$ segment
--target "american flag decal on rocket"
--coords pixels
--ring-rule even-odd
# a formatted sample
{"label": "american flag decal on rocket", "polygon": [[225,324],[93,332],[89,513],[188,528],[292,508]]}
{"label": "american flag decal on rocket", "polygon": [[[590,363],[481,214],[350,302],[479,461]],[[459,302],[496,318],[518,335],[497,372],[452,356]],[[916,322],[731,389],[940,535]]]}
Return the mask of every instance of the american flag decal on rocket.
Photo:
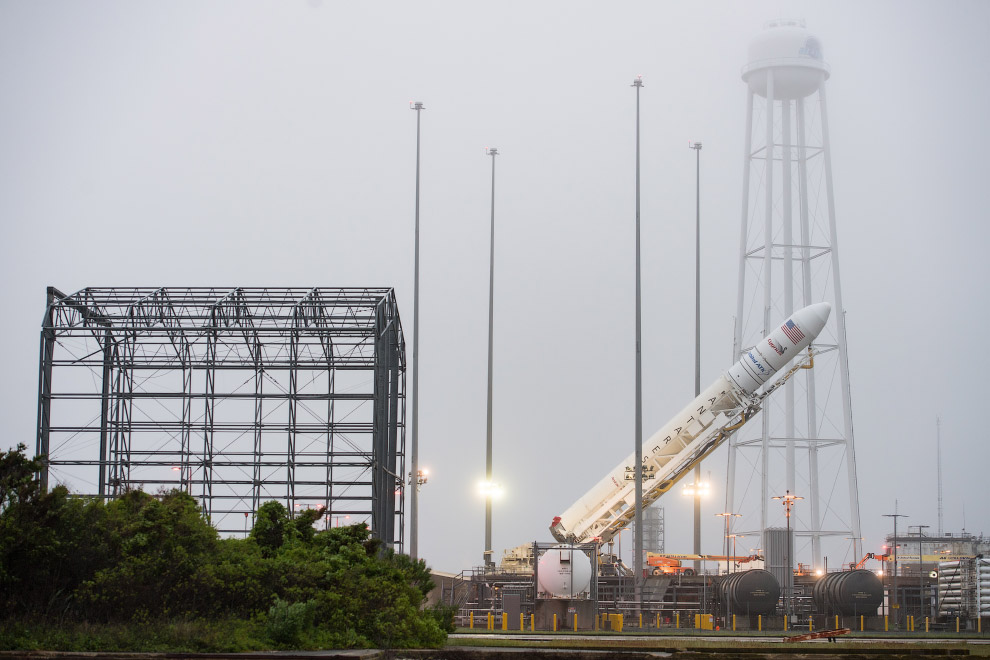
{"label": "american flag decal on rocket", "polygon": [[781,328],[789,339],[795,344],[798,344],[805,336],[792,320],[788,319]]}

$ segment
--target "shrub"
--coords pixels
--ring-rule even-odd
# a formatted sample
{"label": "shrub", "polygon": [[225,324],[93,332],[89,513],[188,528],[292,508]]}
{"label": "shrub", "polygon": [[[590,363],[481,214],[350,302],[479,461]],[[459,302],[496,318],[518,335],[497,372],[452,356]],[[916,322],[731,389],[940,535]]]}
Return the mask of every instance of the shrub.
{"label": "shrub", "polygon": [[302,632],[312,627],[315,605],[314,601],[290,603],[276,597],[275,604],[269,609],[266,621],[266,633],[269,639],[280,646],[290,646],[297,645],[302,641]]}

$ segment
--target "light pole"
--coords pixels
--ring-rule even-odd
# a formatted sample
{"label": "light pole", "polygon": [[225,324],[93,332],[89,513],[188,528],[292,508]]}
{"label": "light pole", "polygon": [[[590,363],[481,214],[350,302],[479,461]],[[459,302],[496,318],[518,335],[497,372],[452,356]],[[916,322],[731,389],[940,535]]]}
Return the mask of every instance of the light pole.
{"label": "light pole", "polygon": [[792,546],[790,526],[791,509],[795,502],[805,498],[793,495],[787,490],[785,496],[775,496],[771,499],[782,501],[786,511],[787,534],[787,550],[785,578],[785,613],[789,618],[792,613],[793,605],[792,601],[793,593],[792,585],[793,581],[792,554]]}
{"label": "light pole", "polygon": [[[695,349],[695,396],[700,395],[700,152],[703,145],[699,142],[694,142],[688,146],[696,151],[696,288]],[[694,554],[701,554],[701,500],[700,493],[696,493],[694,500]],[[699,483],[701,479],[701,462],[695,466],[695,482]],[[695,568],[697,572],[699,562],[695,560]]]}
{"label": "light pole", "polygon": [[[702,500],[710,495],[710,486],[709,481],[696,480],[693,482],[684,484],[682,488],[682,496],[693,498],[697,500]],[[700,574],[699,568],[697,567],[700,560],[695,560],[696,572]]]}
{"label": "light pole", "polygon": [[326,515],[325,518],[325,522],[328,527],[331,520],[335,521],[334,527],[340,527],[340,520],[349,520],[351,515]]}
{"label": "light pole", "polygon": [[[486,479],[491,489],[493,466],[492,425],[493,415],[492,411],[493,395],[493,307],[494,285],[494,251],[495,229],[495,165],[496,157],[499,153],[497,148],[489,148],[485,151],[491,158],[491,220],[490,253],[489,321],[488,328],[488,368],[487,391],[487,426],[486,449]],[[484,558],[486,568],[494,566],[492,554],[492,495],[490,489],[486,498],[485,537],[485,545]]]}
{"label": "light pole", "polygon": [[[893,556],[892,587],[893,595],[891,604],[891,608],[893,612],[894,622],[895,629],[899,627],[899,606],[897,598],[897,528],[897,519],[900,517],[909,517],[905,514],[896,513],[892,514],[881,514],[885,517],[890,517],[894,519]],[[895,510],[896,512],[896,502],[895,504]]]}
{"label": "light pole", "polygon": [[[741,513],[723,512],[714,514],[715,516],[723,518],[725,523],[724,544],[723,542],[724,550],[724,554],[728,557],[728,540],[730,537],[730,525],[732,517],[741,517]],[[730,572],[729,567],[729,560],[726,559],[727,563],[726,570],[727,575]]]}
{"label": "light pole", "polygon": [[[745,535],[741,534],[730,534],[729,537],[732,538],[732,557],[735,558],[736,556],[736,539]],[[735,563],[736,563],[734,558],[732,563],[734,568]]]}
{"label": "light pole", "polygon": [[923,560],[923,551],[922,530],[930,527],[930,525],[914,525],[916,526],[908,526],[909,532],[912,527],[916,528],[918,531],[919,553],[919,562],[918,566],[919,578],[919,617],[924,617],[924,583]]}
{"label": "light pole", "polygon": [[415,102],[409,106],[416,111],[416,164],[415,187],[414,305],[413,324],[411,432],[410,463],[410,483],[411,487],[410,498],[410,557],[415,561],[418,557],[418,487],[413,481],[414,475],[418,475],[418,408],[419,398],[418,394],[419,296],[420,198],[420,117],[424,106],[422,102]]}
{"label": "light pole", "polygon": [[641,283],[640,228],[640,92],[643,85],[642,76],[637,76],[632,85],[636,91],[635,210],[635,376],[635,427],[634,450],[635,498],[634,559],[634,585],[637,610],[642,607],[643,555],[642,516],[642,455],[642,356]]}

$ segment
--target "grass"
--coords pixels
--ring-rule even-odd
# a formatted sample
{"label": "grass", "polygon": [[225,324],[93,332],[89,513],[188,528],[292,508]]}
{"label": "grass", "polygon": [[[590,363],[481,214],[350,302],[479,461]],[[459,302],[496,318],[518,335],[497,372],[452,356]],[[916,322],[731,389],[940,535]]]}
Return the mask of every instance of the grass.
{"label": "grass", "polygon": [[137,651],[152,652],[167,651],[200,652],[211,650],[226,651],[252,650],[258,647],[250,642],[254,635],[242,626],[183,621],[157,625],[123,624],[96,625],[87,623],[56,625],[25,622],[6,622],[0,626],[0,650],[95,651]]}
{"label": "grass", "polygon": [[[452,645],[478,647],[518,647],[601,650],[620,648],[630,650],[640,649],[706,651],[742,650],[807,653],[812,648],[821,652],[831,649],[845,652],[889,650],[899,650],[909,654],[914,649],[964,650],[975,657],[990,657],[990,644],[966,644],[969,639],[988,639],[989,635],[944,633],[896,635],[897,641],[867,641],[885,633],[855,632],[839,637],[835,645],[824,646],[818,643],[811,647],[807,643],[784,643],[780,640],[786,635],[781,631],[741,631],[734,633],[722,633],[734,637],[726,640],[711,639],[712,632],[689,629],[668,629],[660,632],[634,629],[626,631],[630,638],[622,639],[621,634],[608,631],[590,631],[575,633],[571,631],[552,633],[545,631],[499,631],[499,638],[463,637],[447,642]],[[513,639],[524,634],[555,634],[554,639],[545,641]],[[460,628],[457,633],[478,634],[490,633],[485,630]],[[633,635],[651,637],[648,639],[633,639]],[[610,639],[595,639],[606,636]],[[743,641],[739,637],[750,638]]]}
{"label": "grass", "polygon": [[187,621],[147,624],[115,624],[67,623],[60,626],[27,622],[6,622],[0,625],[0,650],[44,650],[48,651],[113,652],[127,651],[144,652],[229,652],[263,650],[271,647],[271,642],[264,642],[264,627],[254,622],[237,620],[215,622]]}
{"label": "grass", "polygon": [[[693,629],[667,629],[660,631],[629,629],[625,639],[609,631],[581,632],[559,631],[552,640],[538,641],[519,639],[520,634],[535,634],[528,631],[499,631],[497,639],[481,638],[486,630],[460,628],[457,632],[478,635],[449,640],[448,645],[471,647],[511,647],[604,650],[620,648],[630,650],[661,650],[716,651],[741,650],[785,652],[824,652],[828,649],[846,652],[888,650],[899,650],[909,654],[913,648],[965,650],[973,657],[990,657],[990,644],[966,644],[969,639],[989,639],[990,635],[939,633],[895,636],[899,641],[866,642],[863,637],[875,638],[883,633],[854,633],[840,637],[836,645],[781,643],[782,631],[723,633],[735,639],[711,639],[712,631],[697,631]],[[279,649],[266,636],[264,621],[232,620],[213,622],[184,620],[162,623],[139,623],[99,625],[80,623],[57,626],[23,621],[0,623],[0,650],[102,652],[142,652],[227,653],[274,650]],[[313,650],[340,647],[340,641],[318,633],[305,636],[296,644],[280,649]],[[648,639],[634,639],[633,636],[648,636]]]}
{"label": "grass", "polygon": [[302,632],[297,641],[280,645],[273,642],[267,633],[264,621],[259,618],[255,620],[232,619],[217,621],[180,620],[176,621],[117,624],[68,623],[60,625],[44,624],[23,621],[0,623],[0,651],[144,652],[201,653],[230,653],[275,650],[316,650],[360,646],[339,633],[317,628],[310,628]]}

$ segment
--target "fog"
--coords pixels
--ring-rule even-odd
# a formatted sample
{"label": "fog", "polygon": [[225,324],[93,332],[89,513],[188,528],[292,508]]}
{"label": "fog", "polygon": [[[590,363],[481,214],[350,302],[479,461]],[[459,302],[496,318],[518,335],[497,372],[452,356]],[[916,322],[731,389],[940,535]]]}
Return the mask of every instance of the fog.
{"label": "fog", "polygon": [[[415,126],[411,101],[422,101],[420,461],[432,474],[420,497],[419,555],[437,569],[456,572],[482,562],[485,508],[476,485],[484,477],[491,163],[485,147],[497,147],[495,270],[494,475],[506,492],[494,508],[494,552],[534,540],[549,541],[548,523],[632,450],[634,415],[634,77],[641,76],[644,432],[648,436],[693,397],[695,158],[688,141],[701,141],[702,386],[730,366],[736,301],[746,88],[740,77],[749,42],[771,18],[801,18],[819,38],[829,65],[828,100],[864,549],[878,552],[896,504],[904,525],[937,525],[935,416],[942,416],[944,530],[990,533],[990,461],[978,386],[990,369],[980,330],[990,322],[988,188],[990,90],[985,43],[990,7],[986,2],[539,2],[336,2],[328,0],[177,2],[36,1],[0,3],[0,259],[4,306],[1,341],[8,357],[0,384],[5,447],[35,444],[38,338],[48,284],[68,293],[89,286],[390,286],[395,288],[408,341],[412,334]],[[705,552],[721,551],[726,447],[704,462],[715,488],[702,516]],[[692,552],[691,507],[673,492],[664,499],[667,551]]]}

